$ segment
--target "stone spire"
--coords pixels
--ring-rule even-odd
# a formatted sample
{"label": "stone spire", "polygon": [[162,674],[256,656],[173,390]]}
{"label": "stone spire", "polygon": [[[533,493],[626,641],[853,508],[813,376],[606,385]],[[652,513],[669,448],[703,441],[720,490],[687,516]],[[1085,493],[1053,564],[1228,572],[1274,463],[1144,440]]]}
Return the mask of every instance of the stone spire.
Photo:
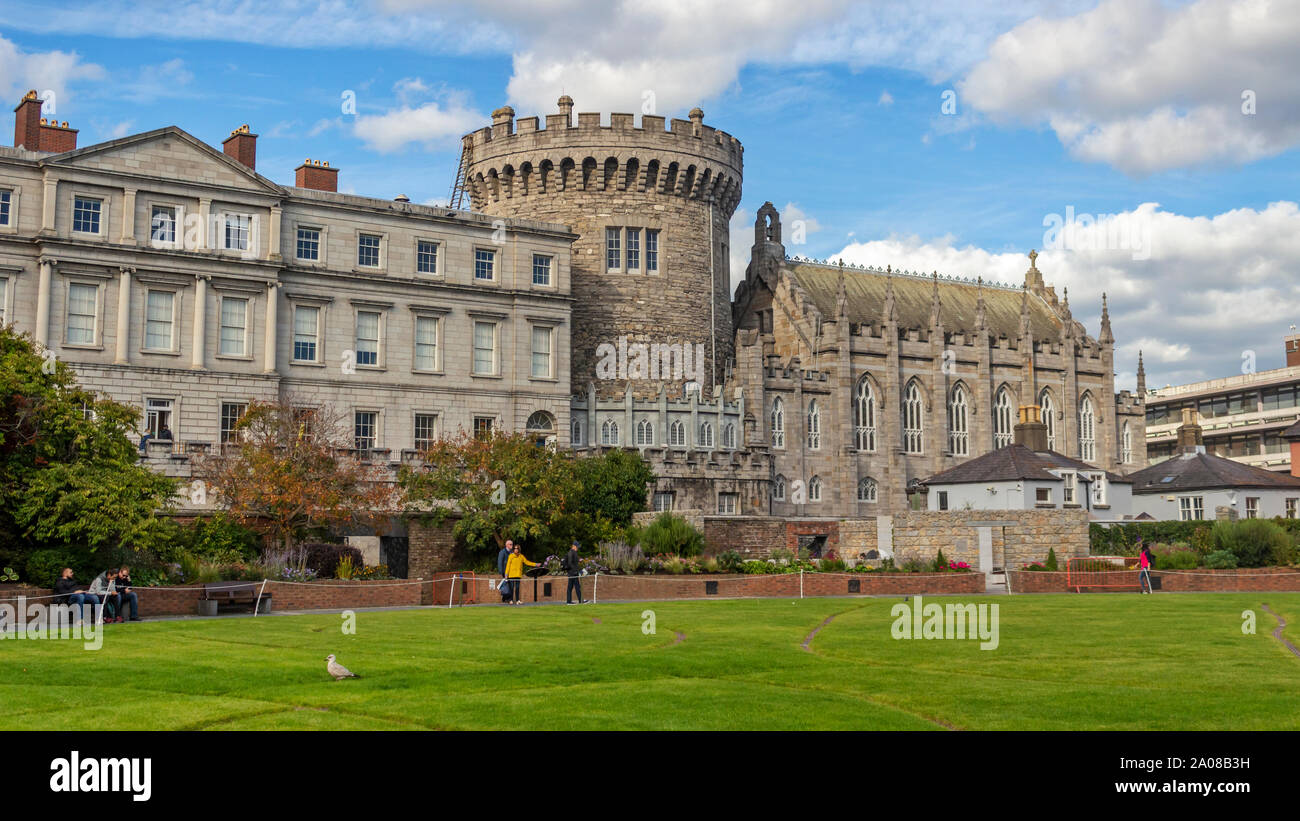
{"label": "stone spire", "polygon": [[1107,299],[1105,292],[1103,292],[1102,297],[1101,328],[1099,342],[1109,345],[1114,343],[1108,310]]}
{"label": "stone spire", "polygon": [[1137,369],[1137,393],[1140,398],[1144,398],[1146,394],[1146,378],[1141,350],[1139,350],[1139,355]]}
{"label": "stone spire", "polygon": [[1063,289],[1063,297],[1061,309],[1062,316],[1068,323],[1072,318],[1072,314],[1070,310],[1068,298],[1068,286]]}
{"label": "stone spire", "polygon": [[932,273],[932,284],[931,327],[939,327],[941,324],[941,302],[939,292],[937,270]]}
{"label": "stone spire", "polygon": [[1027,270],[1025,276],[1025,287],[1033,289],[1043,287],[1044,283],[1042,275],[1036,266],[1036,260],[1039,254],[1032,248],[1028,255],[1030,262],[1030,266]]}
{"label": "stone spire", "polygon": [[837,317],[842,319],[847,316],[847,297],[846,280],[844,270],[844,262],[842,258],[839,261],[839,268],[837,282],[836,313]]}

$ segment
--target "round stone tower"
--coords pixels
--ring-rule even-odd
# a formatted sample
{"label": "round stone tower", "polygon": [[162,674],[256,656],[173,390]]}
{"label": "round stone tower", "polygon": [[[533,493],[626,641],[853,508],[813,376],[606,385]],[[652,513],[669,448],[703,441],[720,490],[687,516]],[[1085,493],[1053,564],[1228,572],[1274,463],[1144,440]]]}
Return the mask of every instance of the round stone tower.
{"label": "round stone tower", "polygon": [[665,385],[670,395],[680,396],[685,383],[698,381],[706,392],[722,382],[732,353],[728,224],[741,195],[743,148],[737,139],[703,124],[703,111],[693,108],[687,120],[673,119],[666,129],[663,116],[643,115],[638,128],[632,114],[611,113],[609,125],[601,125],[600,113],[581,113],[572,121],[573,100],[563,96],[541,130],[538,117],[516,119],[508,106],[493,112],[493,124],[462,138],[468,162],[464,184],[475,212],[567,224],[578,236],[572,254],[571,378],[574,391],[582,394],[593,381],[601,398],[622,394],[629,383],[638,397],[657,395]]}

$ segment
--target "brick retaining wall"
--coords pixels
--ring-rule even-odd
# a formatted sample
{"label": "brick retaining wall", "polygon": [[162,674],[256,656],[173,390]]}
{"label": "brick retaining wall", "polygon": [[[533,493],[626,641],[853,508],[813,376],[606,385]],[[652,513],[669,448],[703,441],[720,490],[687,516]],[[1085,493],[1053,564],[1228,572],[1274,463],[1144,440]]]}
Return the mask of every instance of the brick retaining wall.
{"label": "brick retaining wall", "polygon": [[[1199,569],[1192,571],[1152,571],[1153,580],[1159,578],[1159,592],[1300,591],[1300,568],[1239,568],[1222,570]],[[1066,584],[1067,572],[1029,571],[1008,571],[1008,578],[1013,593],[1074,592]],[[1137,583],[1137,571],[1115,571],[1107,581],[1127,582],[1131,579],[1132,587],[1098,588],[1084,588],[1084,592],[1133,592]]]}

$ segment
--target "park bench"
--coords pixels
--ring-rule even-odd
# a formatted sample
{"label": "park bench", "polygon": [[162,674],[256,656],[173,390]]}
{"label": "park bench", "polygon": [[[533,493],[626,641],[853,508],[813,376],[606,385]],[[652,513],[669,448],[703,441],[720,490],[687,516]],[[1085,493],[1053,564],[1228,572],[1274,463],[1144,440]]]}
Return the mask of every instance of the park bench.
{"label": "park bench", "polygon": [[[199,615],[216,615],[218,606],[222,604],[230,605],[241,604],[253,605],[257,603],[262,585],[261,581],[218,581],[204,584],[199,600]],[[271,593],[261,593],[260,613],[270,612],[271,602]]]}

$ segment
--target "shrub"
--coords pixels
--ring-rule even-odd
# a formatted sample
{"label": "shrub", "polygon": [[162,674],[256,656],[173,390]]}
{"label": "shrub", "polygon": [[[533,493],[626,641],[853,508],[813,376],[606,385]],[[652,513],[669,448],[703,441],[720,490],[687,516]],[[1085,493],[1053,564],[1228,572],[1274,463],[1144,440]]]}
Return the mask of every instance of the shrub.
{"label": "shrub", "polygon": [[350,580],[356,577],[357,567],[352,555],[342,555],[337,563],[335,573],[337,579],[344,580]]}
{"label": "shrub", "polygon": [[638,572],[646,563],[646,557],[644,553],[639,547],[622,542],[608,542],[599,545],[599,553],[611,572],[627,573],[629,574]]}
{"label": "shrub", "polygon": [[1055,572],[1059,570],[1058,560],[1053,547],[1049,547],[1049,550],[1046,561],[1043,566],[1044,571]]}
{"label": "shrub", "polygon": [[699,561],[698,566],[701,571],[707,573],[716,573],[721,572],[721,564],[717,557],[705,557]]}
{"label": "shrub", "polygon": [[259,539],[255,533],[232,519],[226,514],[220,512],[209,517],[200,518],[189,528],[180,535],[181,546],[200,558],[215,561],[235,562],[252,559],[258,555]]}
{"label": "shrub", "polygon": [[683,574],[688,569],[685,560],[679,556],[666,556],[664,558],[663,571],[676,575]]}
{"label": "shrub", "polygon": [[1236,521],[1219,521],[1214,524],[1212,534],[1214,551],[1227,550],[1236,556],[1238,567],[1255,567],[1290,564],[1294,553],[1294,543],[1284,529],[1272,521],[1261,519],[1245,519]]}
{"label": "shrub", "polygon": [[741,567],[742,573],[758,575],[772,574],[781,572],[778,566],[769,562],[760,560],[750,560],[744,562]]}
{"label": "shrub", "polygon": [[1211,552],[1205,556],[1204,563],[1205,567],[1212,569],[1229,569],[1237,567],[1237,557],[1232,552],[1224,550],[1220,550]]}
{"label": "shrub", "polygon": [[743,559],[739,553],[733,550],[729,550],[718,554],[717,559],[721,569],[725,572],[738,572],[744,563]]}
{"label": "shrub", "polygon": [[1188,544],[1177,543],[1173,544],[1154,544],[1149,547],[1156,560],[1153,566],[1163,569],[1193,569],[1201,566],[1201,557]]}
{"label": "shrub", "polygon": [[702,552],[704,545],[703,534],[682,517],[676,516],[669,512],[664,512],[640,533],[640,544],[648,554],[672,554],[684,557],[697,555]]}
{"label": "shrub", "polygon": [[924,572],[930,569],[930,565],[918,557],[914,556],[909,556],[904,558],[900,567],[905,572]]}
{"label": "shrub", "polygon": [[345,544],[323,543],[306,543],[301,546],[305,553],[305,567],[315,570],[318,578],[332,578],[336,576],[338,564],[344,556],[351,556],[354,568],[364,566],[364,561],[360,550]]}
{"label": "shrub", "polygon": [[936,556],[930,569],[933,571],[938,572],[944,571],[948,569],[948,561],[940,548],[936,554]]}
{"label": "shrub", "polygon": [[56,580],[60,577],[63,569],[73,565],[72,557],[64,551],[47,549],[33,552],[28,558],[26,566],[26,575],[29,583],[46,588],[53,588]]}
{"label": "shrub", "polygon": [[846,570],[846,564],[842,559],[834,558],[824,558],[819,561],[818,569],[823,572],[842,572]]}

